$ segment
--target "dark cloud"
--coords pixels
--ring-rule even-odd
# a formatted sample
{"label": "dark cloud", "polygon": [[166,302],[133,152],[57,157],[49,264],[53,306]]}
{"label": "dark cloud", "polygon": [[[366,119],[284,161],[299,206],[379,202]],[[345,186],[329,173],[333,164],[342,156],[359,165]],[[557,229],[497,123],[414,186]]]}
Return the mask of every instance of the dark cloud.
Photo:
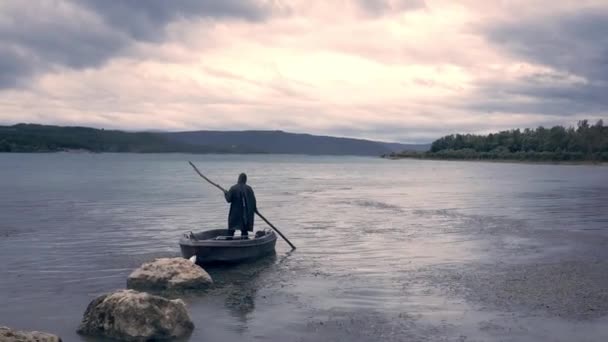
{"label": "dark cloud", "polygon": [[264,19],[273,13],[271,7],[254,0],[144,0],[80,0],[75,2],[81,4],[99,15],[112,27],[126,33],[135,39],[139,40],[154,41],[162,38],[164,28],[169,22],[181,18],[187,19],[200,17],[204,18],[227,19],[233,18],[257,21]]}
{"label": "dark cloud", "polygon": [[230,19],[261,20],[272,14],[273,8],[255,1],[239,0],[144,0],[84,0],[42,1],[30,2],[14,0],[9,0],[2,3],[2,12],[0,18],[0,90],[20,85],[31,76],[61,67],[76,69],[99,66],[111,58],[121,53],[127,47],[136,41],[158,42],[163,40],[166,26],[173,20],[205,18],[219,20]]}
{"label": "dark cloud", "polygon": [[487,39],[509,54],[528,62],[548,67],[555,71],[524,77],[513,82],[504,82],[496,81],[480,85],[482,90],[478,97],[484,100],[470,106],[492,111],[528,112],[557,115],[567,115],[587,112],[594,113],[608,111],[608,65],[608,9],[592,9],[560,14],[560,15],[531,18],[509,22],[496,23],[484,29]]}
{"label": "dark cloud", "polygon": [[592,79],[608,80],[608,9],[589,9],[576,12],[547,17],[533,18],[507,23],[499,23],[487,30],[487,37],[511,53],[534,62],[550,66],[556,69],[582,75]]}
{"label": "dark cloud", "polygon": [[0,45],[0,89],[7,88],[18,87],[20,78],[28,75],[33,72],[27,62],[25,62],[25,56],[24,56],[14,49],[8,46]]}
{"label": "dark cloud", "polygon": [[19,52],[22,63],[30,64],[30,71],[32,72],[50,65],[63,65],[73,68],[82,68],[88,66],[95,66],[105,60],[128,42],[124,36],[105,27],[88,23],[85,17],[77,17],[78,12],[65,11],[47,12],[43,8],[37,9],[31,9],[24,7],[13,7],[11,14],[14,18],[9,22],[5,21],[0,28],[0,41],[4,47],[12,47],[1,52],[3,57],[10,56],[11,53]]}
{"label": "dark cloud", "polygon": [[547,76],[528,76],[515,81],[507,82],[498,80],[477,84],[480,90],[474,95],[474,99],[464,105],[469,109],[485,112],[499,112],[524,114],[529,113],[557,116],[567,116],[579,114],[600,114],[608,111],[608,99],[605,94],[608,90],[606,85],[600,82],[574,83],[561,83],[557,81],[553,84],[546,81]]}

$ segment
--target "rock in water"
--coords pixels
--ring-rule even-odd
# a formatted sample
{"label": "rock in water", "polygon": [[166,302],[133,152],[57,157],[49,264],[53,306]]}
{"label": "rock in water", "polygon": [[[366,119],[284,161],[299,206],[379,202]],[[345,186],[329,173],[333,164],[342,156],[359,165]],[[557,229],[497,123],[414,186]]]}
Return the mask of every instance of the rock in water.
{"label": "rock in water", "polygon": [[78,330],[79,334],[99,336],[127,341],[140,341],[159,340],[183,337],[191,333],[194,326],[187,312],[184,302],[179,299],[171,300],[158,296],[132,290],[123,290],[103,295],[92,301],[86,309],[82,322]]}
{"label": "rock in water", "polygon": [[62,340],[58,336],[46,333],[34,331],[18,331],[11,329],[7,327],[0,327],[0,341],[3,342],[61,342]]}
{"label": "rock in water", "polygon": [[212,279],[208,273],[199,266],[183,258],[159,258],[152,262],[146,263],[131,273],[127,280],[127,287],[131,289],[142,290],[173,290],[196,289],[206,288],[212,283]]}

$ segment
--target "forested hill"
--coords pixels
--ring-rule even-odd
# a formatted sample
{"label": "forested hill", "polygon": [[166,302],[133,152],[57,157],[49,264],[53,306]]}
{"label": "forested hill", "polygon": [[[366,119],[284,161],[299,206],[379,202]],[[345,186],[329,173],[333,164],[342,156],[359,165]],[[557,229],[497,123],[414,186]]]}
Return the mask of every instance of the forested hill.
{"label": "forested hill", "polygon": [[383,154],[404,150],[413,151],[425,151],[429,149],[429,144],[412,145],[389,143],[358,139],[290,133],[281,131],[195,131],[187,132],[165,133],[168,138],[172,141],[196,145],[223,146],[244,146],[269,153],[325,155],[364,155],[379,156]]}
{"label": "forested hill", "polygon": [[0,126],[0,152],[49,152],[79,150],[94,152],[126,152],[149,153],[177,152],[196,153],[202,153],[253,152],[245,149],[234,149],[223,147],[192,145],[170,141],[164,135],[156,133],[140,132],[135,133],[112,130],[97,129],[85,127],[66,127],[29,124],[19,124],[12,126]]}
{"label": "forested hill", "polygon": [[355,139],[295,134],[277,131],[235,131],[231,132],[207,131],[165,133],[159,132],[128,132],[80,127],[65,127],[28,124],[19,124],[12,126],[0,126],[0,152],[47,152],[73,150],[82,150],[94,152],[126,152],[155,153],[174,152],[197,153],[268,153],[348,155],[370,155],[377,156],[399,150],[428,150],[429,145],[407,145]]}
{"label": "forested hill", "polygon": [[435,158],[440,159],[494,159],[534,161],[608,161],[608,126],[604,126],[602,119],[591,126],[587,120],[578,121],[577,127],[565,128],[561,126],[555,126],[551,128],[538,127],[537,129],[517,129],[485,135],[459,134],[445,136],[433,142],[430,151],[423,153],[404,152],[390,155],[392,157]]}

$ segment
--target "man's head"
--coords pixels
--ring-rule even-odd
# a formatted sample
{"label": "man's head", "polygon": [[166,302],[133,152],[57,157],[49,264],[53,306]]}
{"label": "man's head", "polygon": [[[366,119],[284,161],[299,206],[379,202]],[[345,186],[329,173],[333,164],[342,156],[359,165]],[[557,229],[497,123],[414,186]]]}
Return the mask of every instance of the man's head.
{"label": "man's head", "polygon": [[238,178],[238,183],[241,184],[246,184],[247,180],[247,175],[245,173],[241,173]]}

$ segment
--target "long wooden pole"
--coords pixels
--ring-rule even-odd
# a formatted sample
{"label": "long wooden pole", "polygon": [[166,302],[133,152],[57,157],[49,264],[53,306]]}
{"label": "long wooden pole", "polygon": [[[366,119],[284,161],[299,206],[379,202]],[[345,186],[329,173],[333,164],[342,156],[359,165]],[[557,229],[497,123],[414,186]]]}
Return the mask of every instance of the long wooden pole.
{"label": "long wooden pole", "polygon": [[216,187],[225,193],[226,192],[228,191],[224,189],[224,188],[217,184],[212,181],[200,172],[196,166],[190,161],[189,162],[189,163],[193,168],[197,174],[208,182]]}
{"label": "long wooden pole", "polygon": [[282,234],[278,228],[277,228],[270,222],[261,214],[256,209],[255,213],[280,235],[292,248],[294,250],[297,248]]}
{"label": "long wooden pole", "polygon": [[[278,228],[277,228],[262,215],[256,208],[255,213],[263,220],[282,237],[295,251],[296,247],[282,234]],[[201,173],[195,165],[190,161],[189,162],[189,163],[193,168],[197,174],[211,184],[219,189],[225,193],[227,192],[224,188],[217,184],[212,181]]]}

